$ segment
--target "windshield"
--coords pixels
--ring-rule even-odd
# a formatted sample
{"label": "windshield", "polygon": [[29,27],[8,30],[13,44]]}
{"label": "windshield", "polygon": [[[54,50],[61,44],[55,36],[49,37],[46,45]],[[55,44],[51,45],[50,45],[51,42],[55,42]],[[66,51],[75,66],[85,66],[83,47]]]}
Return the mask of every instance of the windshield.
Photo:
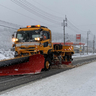
{"label": "windshield", "polygon": [[38,30],[34,30],[32,31],[23,31],[17,32],[17,36],[18,42],[26,42],[35,41],[35,38],[40,37],[40,32]]}

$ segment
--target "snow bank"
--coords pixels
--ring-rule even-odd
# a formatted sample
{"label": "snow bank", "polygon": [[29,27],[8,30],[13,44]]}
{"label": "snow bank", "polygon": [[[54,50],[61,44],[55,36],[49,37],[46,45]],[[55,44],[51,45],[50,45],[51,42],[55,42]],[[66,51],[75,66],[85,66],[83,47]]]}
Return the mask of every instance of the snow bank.
{"label": "snow bank", "polygon": [[0,60],[9,59],[14,57],[14,52],[10,50],[6,51],[4,49],[0,49]]}
{"label": "snow bank", "polygon": [[89,56],[96,55],[96,53],[92,54],[94,53],[87,53],[89,54],[85,53],[84,56],[82,53],[80,56],[80,53],[75,53],[75,55],[74,53],[72,57],[74,58],[77,57],[84,57]]}
{"label": "snow bank", "polygon": [[0,96],[96,96],[96,62],[92,63],[78,67],[71,70],[66,71],[53,76],[48,77],[44,79],[37,81],[21,87],[22,88],[18,88],[8,92],[5,92],[2,94]]}

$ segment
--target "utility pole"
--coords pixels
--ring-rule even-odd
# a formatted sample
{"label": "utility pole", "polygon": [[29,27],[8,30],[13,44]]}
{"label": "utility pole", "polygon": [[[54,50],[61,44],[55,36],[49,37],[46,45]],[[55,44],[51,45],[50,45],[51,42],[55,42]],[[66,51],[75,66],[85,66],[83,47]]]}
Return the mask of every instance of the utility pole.
{"label": "utility pole", "polygon": [[62,23],[64,35],[64,46],[65,44],[65,28],[67,25],[67,18],[65,14],[65,20],[63,20],[63,25]]}
{"label": "utility pole", "polygon": [[93,43],[93,53],[94,55],[95,43],[95,36],[94,34]]}
{"label": "utility pole", "polygon": [[80,56],[81,54],[81,35],[80,37]]}
{"label": "utility pole", "polygon": [[91,30],[87,31],[87,55],[88,53],[88,39],[89,39],[88,35],[89,35],[91,31],[89,31]]}

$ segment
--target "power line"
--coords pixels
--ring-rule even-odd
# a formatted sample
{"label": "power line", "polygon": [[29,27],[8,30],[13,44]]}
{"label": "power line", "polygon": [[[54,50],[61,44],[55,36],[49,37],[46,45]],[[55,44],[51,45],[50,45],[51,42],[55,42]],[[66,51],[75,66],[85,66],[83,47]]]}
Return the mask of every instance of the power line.
{"label": "power line", "polygon": [[[0,25],[1,27],[5,27],[13,29],[18,29],[16,28],[20,27],[22,26],[12,23],[1,20],[0,21],[1,24]],[[3,24],[3,25],[2,26],[2,24]]]}
{"label": "power line", "polygon": [[23,0],[23,2],[29,6],[30,4],[30,8],[31,7],[40,12],[48,16],[48,17],[55,18],[60,20],[64,18],[57,16],[56,16],[47,12],[42,10],[31,3],[27,2],[29,1]]}
{"label": "power line", "polygon": [[18,27],[22,26],[20,25],[19,25],[12,23],[1,20],[0,19],[0,23],[2,23],[13,26]]}
{"label": "power line", "polygon": [[17,30],[17,28],[15,28],[8,26],[2,25],[0,24],[1,27],[4,27],[13,29]]}
{"label": "power line", "polygon": [[73,27],[69,25],[68,24],[67,28],[73,30],[73,32],[83,34],[81,33],[86,34],[86,32],[81,32],[83,31],[78,30]]}
{"label": "power line", "polygon": [[[78,28],[74,25],[68,20],[68,28],[74,30],[75,30],[75,32],[81,33],[85,33],[87,31],[84,31]],[[44,6],[45,5],[38,3],[40,2],[36,2],[36,0],[33,0],[33,1],[46,8],[49,9],[48,7]],[[96,24],[90,24],[92,25],[96,25]],[[92,33],[91,35],[93,35]],[[70,26],[69,27],[69,25],[70,25]]]}
{"label": "power line", "polygon": [[13,0],[15,1],[11,0],[13,2],[17,5],[31,13],[32,13],[37,16],[48,21],[56,24],[57,23],[57,24],[61,22],[58,22],[57,21],[45,16],[42,14],[41,14],[35,10],[34,10],[24,3],[21,2],[23,1],[19,1],[15,0],[17,1]]}
{"label": "power line", "polygon": [[[33,18],[23,14],[18,12],[19,11],[16,11],[5,6],[0,4],[0,6],[1,6],[7,9],[19,14],[23,16],[31,19],[37,21],[39,21],[39,20]],[[41,22],[42,21],[40,21],[40,22]],[[44,22],[43,21],[43,23],[44,23]]]}
{"label": "power line", "polygon": [[[57,22],[63,19],[64,18],[58,17],[54,15],[47,12],[46,12],[35,6],[36,6],[30,3],[27,1],[26,0],[18,0],[22,2],[22,4],[24,4],[30,8],[43,15],[43,16],[46,16],[47,15],[48,18],[51,18],[52,20],[54,19],[55,22]],[[58,18],[59,20],[57,20]],[[52,19],[52,18],[54,18]],[[30,6],[30,7],[29,7]]]}
{"label": "power line", "polygon": [[[20,4],[20,3],[24,5],[29,8],[31,8],[27,6],[30,6],[35,9],[37,11],[35,12],[40,11],[39,13],[42,14],[40,12],[43,12],[43,15],[45,12],[48,16],[52,16],[53,17],[53,15],[51,15],[49,12],[49,14],[46,12],[42,10],[41,10],[37,7],[32,4],[31,5],[28,1],[24,0],[22,0],[24,1],[20,0],[14,3],[16,3]],[[82,30],[81,30],[75,26],[72,24],[70,25],[74,26],[74,28],[78,30],[78,31],[87,32]],[[71,23],[70,20],[69,22]],[[47,19],[49,19],[48,17]],[[23,7],[24,7],[24,6],[23,5]],[[32,6],[33,6],[34,7],[32,7]]]}
{"label": "power line", "polygon": [[[44,13],[44,11],[42,10],[40,11],[39,8],[33,5],[34,5],[29,3],[28,1],[25,0],[21,0],[21,1],[19,0],[19,1],[15,1],[15,2],[11,0],[12,2],[17,3],[19,4],[19,6],[22,4],[23,4],[24,6],[27,6],[29,9],[30,7],[28,7],[28,5],[33,6],[32,8],[36,9],[36,12],[37,12],[37,10]],[[68,20],[68,28],[74,30],[77,32],[78,31],[80,33],[81,32],[83,33],[83,32],[86,32],[86,31],[81,30],[75,26]],[[46,11],[45,14],[47,14],[48,16],[50,15],[51,17],[52,15],[49,13],[49,15],[48,14]],[[19,12],[16,11],[13,11],[19,14]],[[26,17],[30,17],[25,15]],[[26,7],[22,9],[25,9]],[[38,20],[35,19],[36,21]],[[22,14],[23,16],[24,14]],[[31,19],[33,19],[32,17]],[[53,22],[52,20],[51,22]],[[41,13],[38,13],[41,14]],[[52,26],[52,25],[49,25]],[[69,26],[69,25],[71,25]],[[1,4],[0,4],[1,5]],[[4,6],[3,7],[4,7]],[[10,9],[9,10],[10,10]],[[21,14],[21,13],[20,13]],[[49,21],[49,20],[48,20]],[[44,23],[44,22],[43,22]],[[54,22],[55,23],[55,22]],[[59,23],[59,22],[58,22]],[[55,25],[56,25],[56,24]],[[71,27],[71,28],[70,28]]]}
{"label": "power line", "polygon": [[[38,2],[35,0],[32,1],[35,2],[39,5],[44,6],[42,7],[46,8],[51,11],[56,13],[60,14],[62,13],[57,12],[57,11],[50,8],[46,6],[45,6],[39,2]],[[58,17],[63,19],[63,17],[58,16]],[[63,13],[62,15],[64,15]]]}
{"label": "power line", "polygon": [[[38,21],[44,24],[46,24],[50,26],[54,26],[53,25],[47,24],[47,21],[46,23],[41,21],[31,17],[23,14],[19,12],[9,8],[5,6],[0,4],[0,6],[1,6],[7,9],[8,10],[9,10],[16,13],[21,15],[25,17],[27,17],[27,19],[32,19],[30,20]],[[56,25],[55,23],[54,27]]]}
{"label": "power line", "polygon": [[[86,34],[87,31],[82,30],[78,28],[74,25],[68,20],[68,28],[69,28],[75,31],[76,32],[77,32],[81,33]],[[90,34],[93,36],[95,35],[91,32]],[[70,28],[70,26],[71,26],[71,27]]]}
{"label": "power line", "polygon": [[74,25],[68,20],[66,21],[68,21],[68,25],[70,25],[75,29],[81,32],[87,32],[85,31],[84,31],[78,28]]}

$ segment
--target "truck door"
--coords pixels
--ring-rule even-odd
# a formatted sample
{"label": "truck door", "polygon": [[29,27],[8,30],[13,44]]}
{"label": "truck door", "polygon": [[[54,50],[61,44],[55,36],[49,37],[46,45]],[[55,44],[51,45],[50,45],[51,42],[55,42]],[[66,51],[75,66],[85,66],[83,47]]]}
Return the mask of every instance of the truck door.
{"label": "truck door", "polygon": [[50,49],[51,43],[50,37],[50,33],[46,31],[43,31],[43,43],[44,51],[46,51],[46,52]]}

